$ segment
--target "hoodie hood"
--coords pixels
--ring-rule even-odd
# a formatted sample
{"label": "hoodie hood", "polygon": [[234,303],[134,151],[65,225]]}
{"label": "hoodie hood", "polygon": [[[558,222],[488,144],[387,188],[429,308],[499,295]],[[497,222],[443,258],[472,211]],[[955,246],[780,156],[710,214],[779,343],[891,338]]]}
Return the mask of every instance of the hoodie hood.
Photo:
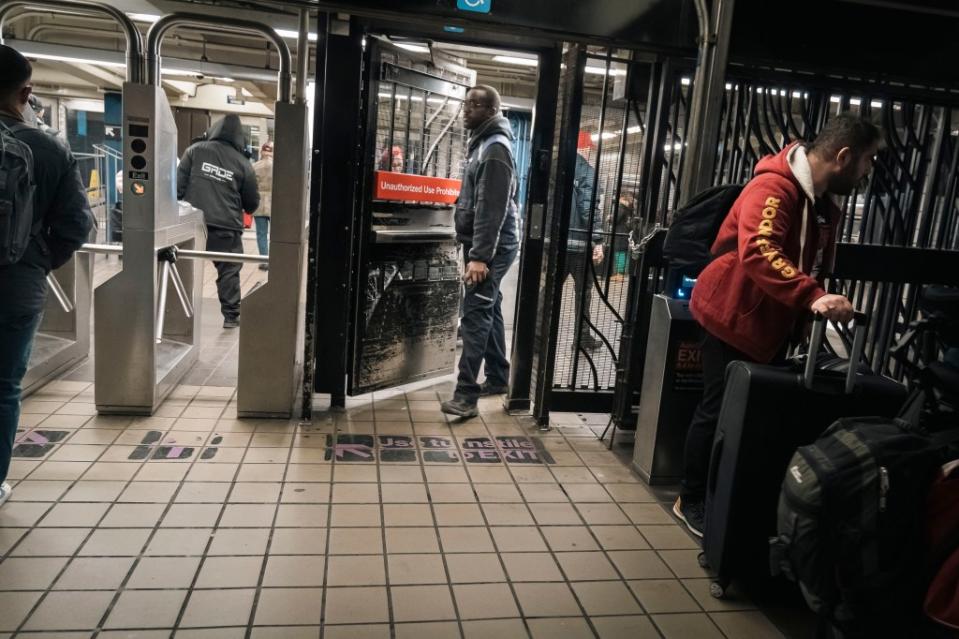
{"label": "hoodie hood", "polygon": [[240,119],[237,115],[231,115],[226,116],[212,125],[208,130],[206,134],[207,140],[224,142],[232,146],[242,153],[244,152],[246,146]]}
{"label": "hoodie hood", "polygon": [[507,136],[510,141],[514,141],[513,133],[510,125],[508,119],[499,115],[488,120],[475,129],[470,137],[468,149],[470,153],[476,148],[481,140],[491,135],[500,134]]}
{"label": "hoodie hood", "polygon": [[775,155],[766,156],[759,160],[754,171],[754,176],[757,177],[763,174],[771,173],[783,176],[795,183],[810,200],[815,200],[812,178],[804,147],[798,142],[794,142]]}

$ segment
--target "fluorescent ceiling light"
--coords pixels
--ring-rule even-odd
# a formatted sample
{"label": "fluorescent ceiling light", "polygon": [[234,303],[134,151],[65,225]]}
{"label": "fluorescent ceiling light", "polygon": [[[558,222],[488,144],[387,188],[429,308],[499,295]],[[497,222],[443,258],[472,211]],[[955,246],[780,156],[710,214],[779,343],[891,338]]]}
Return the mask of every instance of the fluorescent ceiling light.
{"label": "fluorescent ceiling light", "polygon": [[725,89],[728,90],[732,90],[733,87],[731,83],[726,83],[725,85]]}
{"label": "fluorescent ceiling light", "polygon": [[685,86],[689,86],[691,83],[691,79],[688,77],[685,77],[681,78],[681,85]]}
{"label": "fluorescent ceiling light", "polygon": [[24,57],[44,60],[61,61],[65,62],[80,63],[121,68],[123,68],[127,65],[124,63],[75,57],[40,53],[26,53]]}
{"label": "fluorescent ceiling light", "polygon": [[103,100],[94,100],[76,99],[74,100],[68,100],[64,102],[64,106],[68,109],[78,111],[102,113],[104,110]]}
{"label": "fluorescent ceiling light", "polygon": [[430,51],[429,47],[424,44],[416,44],[399,42],[394,44],[398,47],[412,52],[423,53],[429,53]]}
{"label": "fluorescent ceiling light", "polygon": [[[618,133],[606,132],[602,132],[602,139],[606,140],[611,139],[617,137]],[[591,140],[595,142],[599,140],[599,134],[591,134]]]}
{"label": "fluorescent ceiling light", "polygon": [[[584,71],[587,73],[599,75],[605,75],[607,71],[604,67],[597,67],[587,66]],[[610,76],[625,75],[625,71],[623,71],[616,69],[610,69],[608,72]]]}
{"label": "fluorescent ceiling light", "polygon": [[533,58],[528,58],[505,55],[496,55],[492,58],[494,62],[498,62],[516,65],[534,67],[538,66],[538,60]]}
{"label": "fluorescent ceiling light", "polygon": [[830,102],[833,103],[840,103],[841,101],[841,97],[839,96],[835,96],[835,95],[830,97]]}
{"label": "fluorescent ceiling light", "polygon": [[636,125],[627,128],[627,133],[629,134],[633,134],[638,133],[642,131],[642,126],[638,125]]}
{"label": "fluorescent ceiling light", "polygon": [[[274,29],[275,32],[282,37],[289,39],[298,39],[299,35],[298,31],[282,29]],[[309,31],[308,36],[308,41],[317,41],[317,34]]]}
{"label": "fluorescent ceiling light", "polygon": [[875,100],[871,101],[870,106],[873,108],[881,109],[883,106],[883,102],[879,100]]}
{"label": "fluorescent ceiling light", "polygon": [[854,106],[858,106],[862,103],[860,98],[851,98],[850,101],[850,105]]}

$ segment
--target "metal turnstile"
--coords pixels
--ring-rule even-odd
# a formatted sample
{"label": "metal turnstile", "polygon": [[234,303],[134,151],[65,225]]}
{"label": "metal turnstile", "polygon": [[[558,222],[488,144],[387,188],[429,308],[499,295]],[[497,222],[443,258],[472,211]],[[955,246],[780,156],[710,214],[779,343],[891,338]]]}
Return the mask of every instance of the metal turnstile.
{"label": "metal turnstile", "polygon": [[701,329],[689,312],[689,300],[669,298],[663,295],[653,296],[634,449],[633,466],[645,481],[652,485],[678,482],[683,477],[683,453],[688,425],[702,394],[703,388],[701,345]]}

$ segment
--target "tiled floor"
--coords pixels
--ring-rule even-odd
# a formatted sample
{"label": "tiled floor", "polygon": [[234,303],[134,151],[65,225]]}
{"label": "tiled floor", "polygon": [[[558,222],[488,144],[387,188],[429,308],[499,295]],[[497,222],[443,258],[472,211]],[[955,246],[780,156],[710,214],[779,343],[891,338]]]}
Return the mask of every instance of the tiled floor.
{"label": "tiled floor", "polygon": [[354,401],[345,413],[320,415],[310,424],[235,419],[232,388],[188,386],[178,388],[154,418],[96,417],[89,382],[58,381],[26,400],[12,478],[16,483],[12,501],[0,510],[0,637],[215,637],[432,638],[661,637],[683,639],[703,637],[758,638],[783,636],[762,613],[745,600],[717,601],[709,598],[707,576],[696,562],[697,544],[674,523],[666,508],[593,433],[604,424],[604,416],[555,415],[555,429],[541,434],[525,419],[505,415],[496,400],[483,400],[481,419],[449,424],[438,410],[444,385],[392,397]]}

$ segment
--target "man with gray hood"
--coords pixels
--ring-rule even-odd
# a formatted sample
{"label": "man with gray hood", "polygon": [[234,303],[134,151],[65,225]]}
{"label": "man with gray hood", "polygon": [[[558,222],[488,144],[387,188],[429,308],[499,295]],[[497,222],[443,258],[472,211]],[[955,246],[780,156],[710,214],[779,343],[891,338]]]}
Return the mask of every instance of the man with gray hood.
{"label": "man with gray hood", "polygon": [[[231,114],[216,122],[207,132],[205,138],[191,145],[184,154],[179,164],[177,185],[178,199],[186,201],[202,211],[207,228],[207,251],[242,253],[243,211],[254,213],[259,206],[260,198],[252,165],[244,154],[246,146],[239,117]],[[240,277],[241,263],[213,262],[218,272],[217,287],[225,328],[238,328],[240,313]]]}
{"label": "man with gray hood", "polygon": [[[478,416],[477,401],[480,396],[506,392],[509,374],[500,284],[516,257],[519,243],[516,169],[512,149],[513,135],[508,120],[500,114],[500,96],[491,86],[479,85],[468,90],[463,111],[464,125],[471,132],[466,165],[455,213],[457,240],[463,244],[465,295],[460,326],[463,342],[457,385],[452,399],[442,403],[443,413],[465,418]],[[485,362],[486,380],[482,386],[477,383],[480,366]]]}

